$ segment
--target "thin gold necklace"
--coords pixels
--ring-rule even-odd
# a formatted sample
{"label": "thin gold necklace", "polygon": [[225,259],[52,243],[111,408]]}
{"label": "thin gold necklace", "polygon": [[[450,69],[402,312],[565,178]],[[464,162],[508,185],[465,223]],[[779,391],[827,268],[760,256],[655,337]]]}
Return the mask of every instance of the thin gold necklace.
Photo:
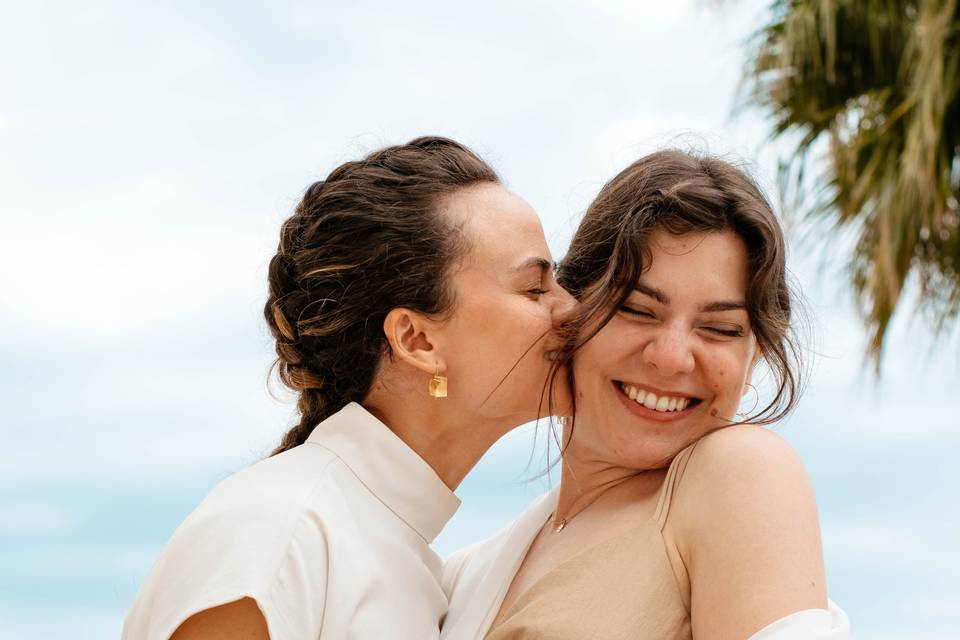
{"label": "thin gold necklace", "polygon": [[[551,518],[554,529],[554,533],[559,533],[564,530],[570,521],[591,506],[603,496],[607,494],[609,491],[618,487],[624,483],[635,478],[642,474],[625,477],[611,486],[607,487],[603,490],[595,497],[574,513],[563,518],[558,521]],[[556,509],[552,515],[556,517]]]}
{"label": "thin gold necklace", "polygon": [[[568,522],[592,505],[600,496],[596,497],[581,509],[566,517],[559,520],[559,522],[553,519],[554,533],[560,533],[567,526]],[[555,511],[553,515],[557,515]]]}

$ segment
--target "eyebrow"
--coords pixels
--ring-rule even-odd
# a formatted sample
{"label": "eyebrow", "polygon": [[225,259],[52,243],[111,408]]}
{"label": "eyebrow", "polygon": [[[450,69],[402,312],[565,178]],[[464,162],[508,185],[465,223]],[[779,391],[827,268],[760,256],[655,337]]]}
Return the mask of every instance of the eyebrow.
{"label": "eyebrow", "polygon": [[520,264],[515,270],[518,271],[534,267],[539,268],[542,272],[546,272],[554,268],[554,263],[542,257],[531,257]]}
{"label": "eyebrow", "polygon": [[[734,310],[746,310],[746,304],[744,301],[732,300],[722,300],[708,303],[699,307],[700,312],[718,312]],[[639,282],[635,287],[635,291],[652,298],[664,306],[669,305],[669,297],[662,291],[654,287]]]}

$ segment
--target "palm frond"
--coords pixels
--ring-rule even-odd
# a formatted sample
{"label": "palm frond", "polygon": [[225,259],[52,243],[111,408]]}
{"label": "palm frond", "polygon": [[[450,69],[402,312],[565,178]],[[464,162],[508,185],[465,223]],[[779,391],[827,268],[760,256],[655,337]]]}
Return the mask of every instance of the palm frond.
{"label": "palm frond", "polygon": [[[960,313],[960,213],[957,202],[960,191],[960,13],[957,0],[776,0],[770,7],[771,21],[753,37],[747,71],[746,100],[772,114],[772,136],[800,133],[798,144],[780,166],[780,176],[793,176],[800,217],[808,222],[807,233],[823,234],[830,226],[855,227],[858,237],[849,265],[851,277],[870,335],[867,354],[880,366],[885,336],[909,279],[919,281],[918,311],[934,318],[933,331],[945,331]],[[825,139],[826,156],[811,158],[808,152]],[[805,169],[810,162],[816,171]]]}

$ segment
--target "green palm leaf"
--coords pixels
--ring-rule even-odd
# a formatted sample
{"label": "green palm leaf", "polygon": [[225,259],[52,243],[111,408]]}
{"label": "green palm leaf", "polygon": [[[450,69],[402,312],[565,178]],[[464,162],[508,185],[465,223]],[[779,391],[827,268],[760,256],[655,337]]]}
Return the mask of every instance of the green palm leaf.
{"label": "green palm leaf", "polygon": [[[778,0],[771,5],[772,20],[753,39],[747,70],[747,99],[772,114],[774,137],[799,134],[794,152],[781,166],[782,175],[790,177],[808,231],[821,232],[823,223],[852,229],[858,238],[849,262],[851,277],[871,337],[868,352],[878,367],[888,327],[908,282],[916,279],[919,295],[917,310],[934,318],[933,331],[943,332],[960,314],[960,77],[960,8],[957,0],[920,0],[912,2],[886,0]],[[812,158],[819,172],[811,178],[804,170],[813,149],[826,149],[824,156]]]}

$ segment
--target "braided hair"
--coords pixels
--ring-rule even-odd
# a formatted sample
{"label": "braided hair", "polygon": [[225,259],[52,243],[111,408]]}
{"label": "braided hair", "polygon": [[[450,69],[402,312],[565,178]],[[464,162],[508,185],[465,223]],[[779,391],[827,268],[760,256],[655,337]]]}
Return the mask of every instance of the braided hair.
{"label": "braided hair", "polygon": [[464,145],[443,137],[420,137],[406,144],[381,149],[360,160],[345,163],[308,188],[293,214],[282,224],[279,246],[269,265],[269,295],[263,312],[276,343],[277,358],[272,366],[281,382],[298,394],[299,422],[284,435],[273,455],[303,443],[316,425],[351,402],[360,401],[369,393],[381,358],[389,348],[383,329],[384,319],[393,308],[404,307],[430,316],[448,312],[454,301],[446,280],[449,268],[469,248],[464,231],[442,216],[442,204],[453,192],[480,183],[500,183],[493,169]]}

